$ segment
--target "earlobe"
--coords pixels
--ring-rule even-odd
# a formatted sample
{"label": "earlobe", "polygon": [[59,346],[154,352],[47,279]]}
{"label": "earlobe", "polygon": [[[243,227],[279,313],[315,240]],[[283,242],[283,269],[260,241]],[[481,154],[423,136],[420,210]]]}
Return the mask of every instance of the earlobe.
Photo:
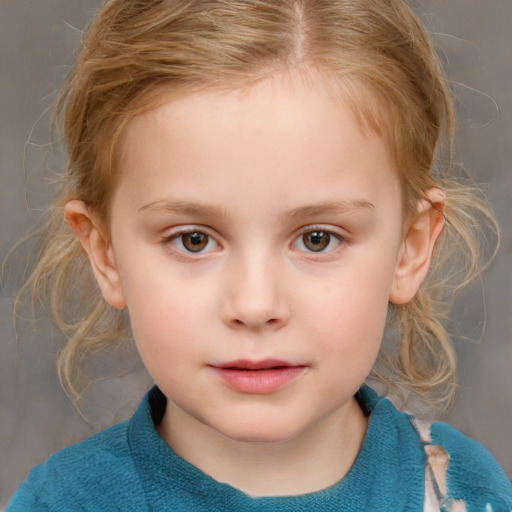
{"label": "earlobe", "polygon": [[97,217],[83,201],[76,200],[72,200],[65,205],[64,212],[65,220],[78,238],[88,255],[94,275],[105,299],[112,306],[119,309],[126,309],[126,303],[119,275],[111,245],[103,234]]}
{"label": "earlobe", "polygon": [[444,210],[446,199],[445,193],[441,189],[433,188],[428,191],[426,199],[419,200],[416,212],[411,220],[400,249],[389,300],[393,304],[404,304],[412,300],[426,277],[429,269],[435,244],[443,230],[445,222]]}

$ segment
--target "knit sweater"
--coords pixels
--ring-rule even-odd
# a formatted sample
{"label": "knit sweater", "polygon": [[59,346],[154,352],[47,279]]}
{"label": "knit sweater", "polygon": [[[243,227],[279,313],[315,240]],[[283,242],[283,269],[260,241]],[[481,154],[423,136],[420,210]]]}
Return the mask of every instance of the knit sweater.
{"label": "knit sweater", "polygon": [[[251,497],[227,484],[219,483],[175,454],[158,435],[155,427],[165,411],[165,396],[155,387],[145,396],[131,420],[112,427],[76,445],[67,448],[50,457],[47,462],[34,468],[12,499],[6,512],[31,511],[95,511],[173,511],[188,512],[267,511],[271,512],[330,511],[423,511],[425,464],[425,452],[421,441],[407,414],[397,411],[387,399],[379,397],[369,387],[363,387],[356,397],[364,411],[369,415],[369,424],[361,450],[349,473],[338,483],[321,491],[297,496],[275,497]],[[512,485],[498,465],[484,447],[443,423],[434,423],[431,430],[432,442],[441,445],[451,457],[446,478],[450,497],[464,501],[468,512],[512,511]]]}

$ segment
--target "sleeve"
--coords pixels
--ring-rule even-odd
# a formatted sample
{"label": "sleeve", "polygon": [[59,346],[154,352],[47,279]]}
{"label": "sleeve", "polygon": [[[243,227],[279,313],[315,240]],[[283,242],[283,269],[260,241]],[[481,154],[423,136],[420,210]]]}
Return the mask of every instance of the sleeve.
{"label": "sleeve", "polygon": [[507,512],[512,511],[512,484],[492,455],[479,443],[465,436],[452,427],[444,423],[433,423],[431,432],[433,444],[442,446],[449,455],[449,461],[447,473],[447,487],[450,498],[454,500],[462,500],[465,504],[467,512]]}
{"label": "sleeve", "polygon": [[44,497],[49,479],[49,472],[47,464],[42,464],[32,469],[24,483],[20,486],[11,499],[7,506],[5,512],[44,512],[54,510],[52,503],[48,503]]}
{"label": "sleeve", "polygon": [[26,485],[22,485],[16,492],[8,504],[5,512],[48,512],[52,510],[50,506],[40,501],[38,497]]}

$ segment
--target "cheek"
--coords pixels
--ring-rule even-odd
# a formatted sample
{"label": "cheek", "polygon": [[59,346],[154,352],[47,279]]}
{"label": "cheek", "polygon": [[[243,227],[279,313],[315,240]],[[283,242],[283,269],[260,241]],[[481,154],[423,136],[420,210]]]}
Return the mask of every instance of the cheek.
{"label": "cheek", "polygon": [[[206,358],[204,354],[204,347],[199,344],[201,328],[198,324],[196,315],[192,315],[191,308],[182,307],[183,301],[166,301],[166,307],[161,307],[159,303],[148,301],[146,307],[132,308],[130,315],[134,339],[141,359],[145,367],[154,380],[164,391],[168,393],[177,386],[179,389],[188,379],[188,372]],[[152,309],[151,304],[155,305]]]}
{"label": "cheek", "polygon": [[194,286],[181,280],[178,276],[170,273],[145,271],[144,273],[130,273],[125,275],[126,288],[125,293],[133,334],[141,356],[150,371],[149,366],[165,361],[170,362],[176,358],[180,358],[195,350],[201,350],[196,345],[203,327],[203,322],[209,322],[212,315],[212,298],[208,295],[206,286]]}
{"label": "cheek", "polygon": [[347,266],[351,270],[346,273],[340,272],[336,278],[315,288],[302,312],[303,320],[316,335],[319,347],[332,355],[333,359],[352,362],[359,361],[364,365],[371,367],[380,347],[385,326],[388,308],[388,300],[392,279],[392,272],[384,272],[378,267],[362,260],[360,266]]}

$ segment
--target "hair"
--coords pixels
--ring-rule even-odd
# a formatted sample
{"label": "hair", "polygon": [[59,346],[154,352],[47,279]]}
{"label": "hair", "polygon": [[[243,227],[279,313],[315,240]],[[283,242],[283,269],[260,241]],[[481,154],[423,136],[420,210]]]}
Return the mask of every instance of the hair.
{"label": "hair", "polygon": [[30,293],[33,303],[40,303],[66,338],[58,359],[58,371],[63,386],[72,398],[78,398],[77,374],[85,357],[130,334],[126,315],[106,304],[92,276],[84,250],[63,219],[63,207],[70,199],[82,199],[103,221],[107,238],[112,194],[119,179],[118,156],[125,129],[132,118],[169,100],[169,94],[185,94],[214,87],[228,89],[245,87],[276,74],[298,71],[313,83],[327,84],[349,104],[361,126],[385,138],[402,184],[404,223],[415,210],[417,203],[432,186],[443,189],[447,195],[445,214],[449,223],[436,247],[430,275],[413,300],[405,305],[390,305],[389,325],[397,337],[389,353],[382,352],[372,375],[400,396],[412,395],[431,405],[442,407],[451,404],[455,390],[456,359],[443,314],[453,293],[480,273],[484,267],[482,236],[488,230],[497,235],[495,220],[479,189],[467,183],[453,162],[452,153],[455,119],[450,92],[439,62],[422,25],[403,0],[157,0],[107,0],[84,37],[82,50],[56,104],[69,158],[56,199],[43,219],[40,253],[32,273],[17,297]]}

